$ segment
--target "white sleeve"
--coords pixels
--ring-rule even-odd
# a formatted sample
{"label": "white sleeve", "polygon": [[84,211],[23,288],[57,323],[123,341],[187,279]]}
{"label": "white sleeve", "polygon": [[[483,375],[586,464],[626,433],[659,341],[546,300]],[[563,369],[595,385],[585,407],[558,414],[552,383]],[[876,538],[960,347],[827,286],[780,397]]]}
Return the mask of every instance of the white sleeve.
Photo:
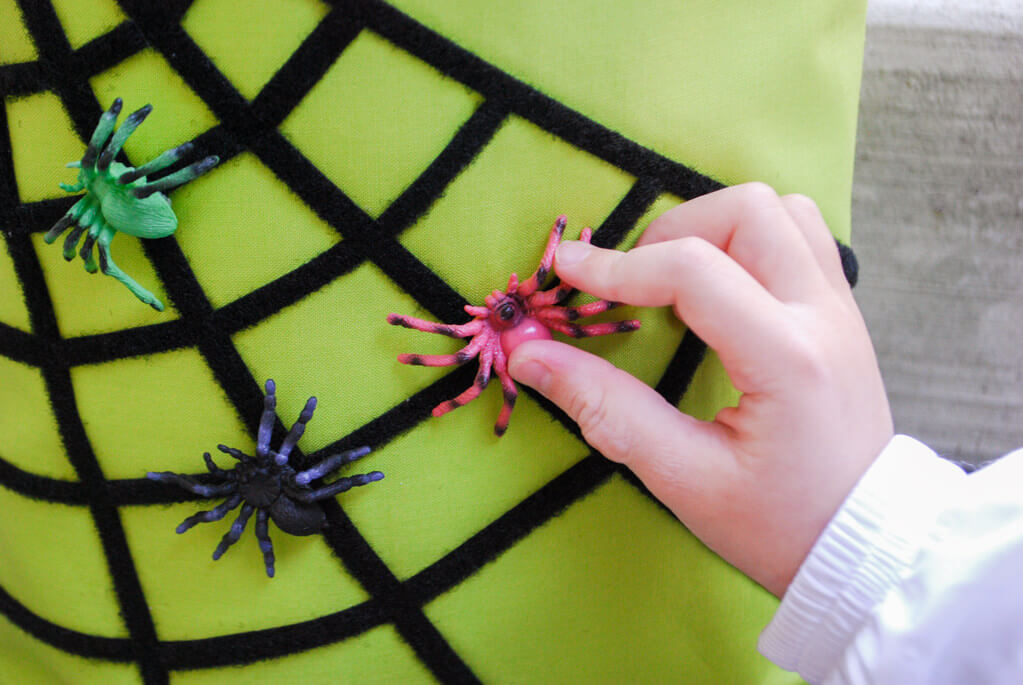
{"label": "white sleeve", "polygon": [[1023,683],[1023,449],[969,476],[911,437],[895,436],[858,483],[806,558],[759,642],[760,652],[783,668],[796,671],[810,683],[828,685],[873,683],[889,684]]}

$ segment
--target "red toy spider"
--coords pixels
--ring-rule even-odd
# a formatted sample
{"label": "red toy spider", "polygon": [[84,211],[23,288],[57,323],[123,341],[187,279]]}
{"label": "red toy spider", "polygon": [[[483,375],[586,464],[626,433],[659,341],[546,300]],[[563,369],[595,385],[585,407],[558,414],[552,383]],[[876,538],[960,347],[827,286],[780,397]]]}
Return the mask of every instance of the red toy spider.
{"label": "red toy spider", "polygon": [[[488,384],[493,370],[503,386],[504,402],[495,426],[495,432],[499,437],[505,433],[518,393],[517,388],[507,369],[507,359],[513,349],[526,340],[551,338],[551,329],[576,338],[590,337],[637,330],[641,323],[636,320],[580,325],[573,322],[577,319],[590,316],[615,308],[619,303],[601,300],[573,307],[559,305],[574,291],[572,287],[564,283],[545,291],[539,289],[551,270],[557,248],[563,236],[567,219],[563,214],[554,223],[540,264],[531,277],[520,283],[516,274],[511,273],[506,291],[495,290],[485,298],[485,306],[465,305],[464,310],[474,318],[470,322],[460,325],[448,325],[390,313],[387,318],[390,324],[457,338],[473,337],[467,346],[455,354],[439,355],[400,354],[397,361],[409,365],[444,366],[460,364],[479,356],[479,369],[472,386],[456,397],[441,403],[432,410],[432,415],[438,417],[475,399]],[[587,227],[581,233],[580,240],[589,244],[593,231]]]}

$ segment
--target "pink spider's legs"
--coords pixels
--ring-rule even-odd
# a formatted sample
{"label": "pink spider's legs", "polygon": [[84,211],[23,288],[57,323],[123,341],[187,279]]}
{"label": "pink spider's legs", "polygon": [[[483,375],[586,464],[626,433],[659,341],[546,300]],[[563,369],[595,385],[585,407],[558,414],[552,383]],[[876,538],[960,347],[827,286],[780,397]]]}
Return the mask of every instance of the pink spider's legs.
{"label": "pink spider's legs", "polygon": [[[387,316],[388,323],[425,332],[435,333],[457,338],[463,338],[478,334],[482,329],[484,322],[475,320],[462,325],[449,325],[392,313]],[[484,309],[484,316],[489,312],[484,308],[465,306],[466,311]]]}
{"label": "pink spider's legs", "polygon": [[500,337],[487,325],[488,307],[465,305],[465,311],[476,318],[466,324],[458,325],[442,324],[412,317],[390,314],[387,319],[389,323],[426,332],[437,333],[458,338],[472,337],[471,341],[457,353],[448,355],[401,354],[397,357],[399,362],[412,365],[435,366],[448,366],[463,363],[479,355],[479,368],[472,386],[456,397],[438,404],[431,412],[434,417],[440,416],[475,399],[487,385],[489,381],[496,351],[500,351]]}
{"label": "pink spider's legs", "polygon": [[474,357],[483,346],[484,341],[479,334],[484,329],[485,321],[477,319],[462,325],[447,325],[416,318],[394,314],[389,314],[386,320],[393,325],[398,325],[417,330],[445,335],[450,337],[461,338],[476,336],[469,344],[457,353],[449,355],[400,354],[397,361],[405,364],[429,366],[448,366],[462,363]]}
{"label": "pink spider's legs", "polygon": [[[549,321],[570,321],[595,315],[618,307],[620,303],[604,300],[600,300],[573,307],[545,307],[535,311],[534,315],[545,323]],[[527,304],[532,305],[532,300]]]}
{"label": "pink spider's legs", "polygon": [[463,363],[476,356],[483,347],[486,340],[487,335],[477,335],[471,342],[455,354],[443,355],[402,354],[397,357],[400,363],[435,367],[444,366],[449,366]]}
{"label": "pink spider's legs", "polygon": [[496,435],[502,436],[507,429],[511,413],[514,408],[518,393],[517,386],[508,372],[507,365],[507,359],[501,346],[497,344],[494,362],[494,370],[502,384],[504,402],[496,423],[494,429]]}
{"label": "pink spider's legs", "polygon": [[477,337],[477,340],[483,340],[479,354],[479,369],[472,385],[466,390],[453,399],[445,401],[437,405],[432,411],[433,417],[438,417],[466,404],[479,396],[488,383],[491,375],[491,370],[495,357],[495,350],[500,348],[499,336],[486,332]]}
{"label": "pink spider's legs", "polygon": [[521,297],[527,297],[533,294],[542,284],[550,272],[553,265],[556,249],[562,238],[568,218],[564,215],[559,215],[552,227],[544,253],[537,270],[525,281],[518,285],[517,294]]}
{"label": "pink spider's legs", "polygon": [[542,322],[550,328],[575,338],[582,338],[606,335],[616,333],[630,332],[638,329],[641,323],[637,320],[630,320],[584,325],[554,320],[546,320]]}
{"label": "pink spider's legs", "polygon": [[[535,292],[531,294],[522,292],[521,287],[518,293],[521,297],[529,297],[529,308],[548,306],[556,304],[561,302],[569,296],[574,289],[571,285],[561,282],[555,287],[548,290]],[[589,244],[592,237],[592,230],[589,226],[582,230],[579,239],[580,242]],[[560,241],[554,245],[555,252]],[[548,253],[545,251],[544,259],[546,259]],[[536,285],[538,286],[543,283],[541,282]]]}

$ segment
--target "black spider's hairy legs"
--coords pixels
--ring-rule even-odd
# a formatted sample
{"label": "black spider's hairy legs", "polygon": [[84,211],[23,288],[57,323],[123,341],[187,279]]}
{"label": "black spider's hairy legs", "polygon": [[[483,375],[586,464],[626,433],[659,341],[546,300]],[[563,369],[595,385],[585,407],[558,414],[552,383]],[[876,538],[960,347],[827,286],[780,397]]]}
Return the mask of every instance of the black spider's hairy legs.
{"label": "black spider's hairy legs", "polygon": [[263,553],[264,560],[267,576],[272,578],[275,573],[275,559],[272,542],[269,536],[268,523],[270,517],[268,511],[260,509],[257,515],[257,519],[255,525],[255,532],[260,548]]}
{"label": "black spider's hairy legs", "polygon": [[375,471],[365,474],[361,474],[349,477],[341,478],[330,484],[317,489],[294,491],[292,499],[304,503],[311,503],[326,499],[355,487],[364,485],[381,480],[384,476],[382,472]]}
{"label": "black spider's hairy legs", "polygon": [[294,478],[295,483],[299,485],[306,485],[315,479],[320,478],[338,469],[345,464],[352,462],[370,453],[371,449],[367,445],[333,455],[325,459],[318,464],[306,470],[297,473]]}
{"label": "black spider's hairy legs", "polygon": [[213,559],[218,560],[230,546],[234,544],[240,537],[248,521],[256,507],[246,503],[242,508],[238,516],[213,553]]}
{"label": "black spider's hairy legs", "polygon": [[176,528],[176,532],[180,534],[185,532],[199,523],[213,522],[224,518],[227,514],[241,503],[243,498],[238,494],[232,495],[232,497],[213,509],[206,511],[201,511],[188,517]]}
{"label": "black spider's hairy legs", "polygon": [[170,472],[148,472],[147,478],[159,482],[175,484],[193,493],[206,498],[215,498],[233,493],[237,487],[234,483],[227,483],[215,485],[207,485],[200,483],[187,475]]}

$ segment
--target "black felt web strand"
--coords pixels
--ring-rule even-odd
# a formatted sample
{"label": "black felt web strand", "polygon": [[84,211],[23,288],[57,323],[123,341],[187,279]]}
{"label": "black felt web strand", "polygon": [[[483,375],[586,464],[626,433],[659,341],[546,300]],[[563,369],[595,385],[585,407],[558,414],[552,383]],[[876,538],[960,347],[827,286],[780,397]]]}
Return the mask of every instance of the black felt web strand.
{"label": "black felt web strand", "polygon": [[[75,400],[69,368],[56,351],[61,339],[53,304],[28,234],[9,238],[8,246],[23,292],[33,332],[52,353],[44,357],[41,366],[46,389],[67,455],[87,495],[90,511],[99,536],[123,620],[130,636],[130,653],[145,681],[152,683],[166,683],[170,679],[160,651],[153,619],[144,595],[118,509],[107,497],[106,481],[84,428]],[[40,56],[39,63],[53,76],[51,85],[67,107],[78,134],[84,139],[98,114],[85,115],[84,110],[98,110],[99,106],[86,82],[76,80],[58,67],[72,51],[51,4],[22,2],[22,13]],[[18,198],[6,113],[0,121],[3,132],[0,177],[10,179],[0,196],[0,206],[15,207]]]}
{"label": "black felt web strand", "polygon": [[[449,287],[410,254],[390,244],[376,245],[370,234],[375,231],[371,221],[275,130],[260,130],[262,120],[254,111],[260,98],[251,107],[208,61],[188,35],[176,24],[169,26],[147,13],[150,5],[132,5],[126,2],[121,4],[153,45],[160,50],[180,75],[207,103],[221,121],[232,121],[231,133],[242,138],[271,170],[337,230],[368,254],[393,279],[400,271],[378,256],[396,253],[415,273],[408,283],[398,285],[408,288],[431,281],[457,297]],[[325,528],[324,539],[347,570],[373,598],[382,602],[399,635],[406,641],[431,673],[441,681],[474,682],[479,680],[417,605],[407,600],[396,577],[335,502],[323,502],[330,525]],[[213,309],[176,243],[172,240],[158,244],[146,243],[144,247],[167,291],[184,318],[205,324]],[[262,400],[246,366],[226,333],[208,328],[198,347],[221,385],[243,417],[252,417],[252,405]]]}
{"label": "black felt web strand", "polygon": [[203,454],[210,475],[209,482],[201,482],[189,475],[170,472],[147,473],[149,480],[177,485],[192,493],[208,499],[228,497],[223,503],[212,509],[191,515],[176,528],[180,535],[198,524],[218,521],[241,505],[239,515],[213,553],[213,559],[218,560],[240,537],[250,517],[256,512],[255,534],[262,552],[267,576],[275,575],[275,557],[268,529],[270,519],[283,531],[296,536],[311,535],[320,531],[326,522],[324,511],[316,503],[356,487],[382,480],[385,474],[377,471],[340,478],[327,485],[316,487],[310,485],[369,453],[371,448],[365,446],[334,454],[304,470],[296,471],[288,459],[314,413],[317,400],[311,396],[277,452],[269,447],[276,420],[276,385],[270,378],[265,386],[264,408],[259,426],[255,457],[220,443],[217,449],[240,462],[233,468],[225,471],[216,465],[209,452]]}
{"label": "black felt web strand", "polygon": [[[321,502],[330,523],[323,536],[343,565],[371,594],[366,602],[309,620],[268,629],[194,640],[158,641],[115,507],[175,502],[202,496],[145,479],[105,480],[99,470],[75,406],[68,367],[197,346],[246,425],[257,433],[264,396],[231,341],[232,334],[259,322],[370,260],[436,318],[455,320],[466,301],[393,238],[427,211],[461,170],[486,146],[510,113],[518,115],[575,146],[637,177],[636,183],[594,234],[594,245],[617,246],[662,191],[688,199],[723,187],[720,183],[641,146],[543,94],[377,0],[340,0],[251,103],[247,102],[178,25],[190,2],[120,2],[130,20],[72,51],[49,2],[23,0],[22,12],[41,54],[37,62],[0,66],[0,97],[54,91],[60,96],[81,139],[87,140],[101,109],[86,81],[148,46],[155,47],[221,122],[192,141],[196,154],[217,154],[224,161],[246,150],[254,153],[315,212],[346,238],[314,260],[217,310],[211,306],[174,238],[143,246],[182,318],[155,325],[61,340],[43,276],[28,237],[51,226],[74,202],[62,199],[19,204],[4,108],[0,108],[0,217],[32,319],[32,334],[0,323],[0,354],[42,368],[68,451],[80,481],[63,481],[30,474],[0,459],[0,484],[24,495],[92,508],[130,638],[107,638],[70,630],[41,618],[0,587],[0,611],[27,633],[68,652],[98,659],[136,662],[146,683],[167,683],[169,670],[213,668],[292,654],[357,636],[377,626],[392,623],[436,679],[442,682],[479,682],[473,672],[426,617],[421,607],[457,585],[617,472],[642,489],[626,470],[594,452],[412,578],[398,581],[333,498]],[[275,129],[362,29],[366,27],[447,75],[482,94],[484,102],[419,178],[376,220],[364,213]],[[457,370],[313,455],[292,451],[291,460],[304,466],[363,443],[381,447],[428,416],[430,408],[471,381],[471,369]],[[684,394],[707,348],[688,331],[656,388],[673,404]],[[529,389],[527,393],[577,437],[578,429],[562,411]],[[274,435],[286,434],[278,422]]]}

